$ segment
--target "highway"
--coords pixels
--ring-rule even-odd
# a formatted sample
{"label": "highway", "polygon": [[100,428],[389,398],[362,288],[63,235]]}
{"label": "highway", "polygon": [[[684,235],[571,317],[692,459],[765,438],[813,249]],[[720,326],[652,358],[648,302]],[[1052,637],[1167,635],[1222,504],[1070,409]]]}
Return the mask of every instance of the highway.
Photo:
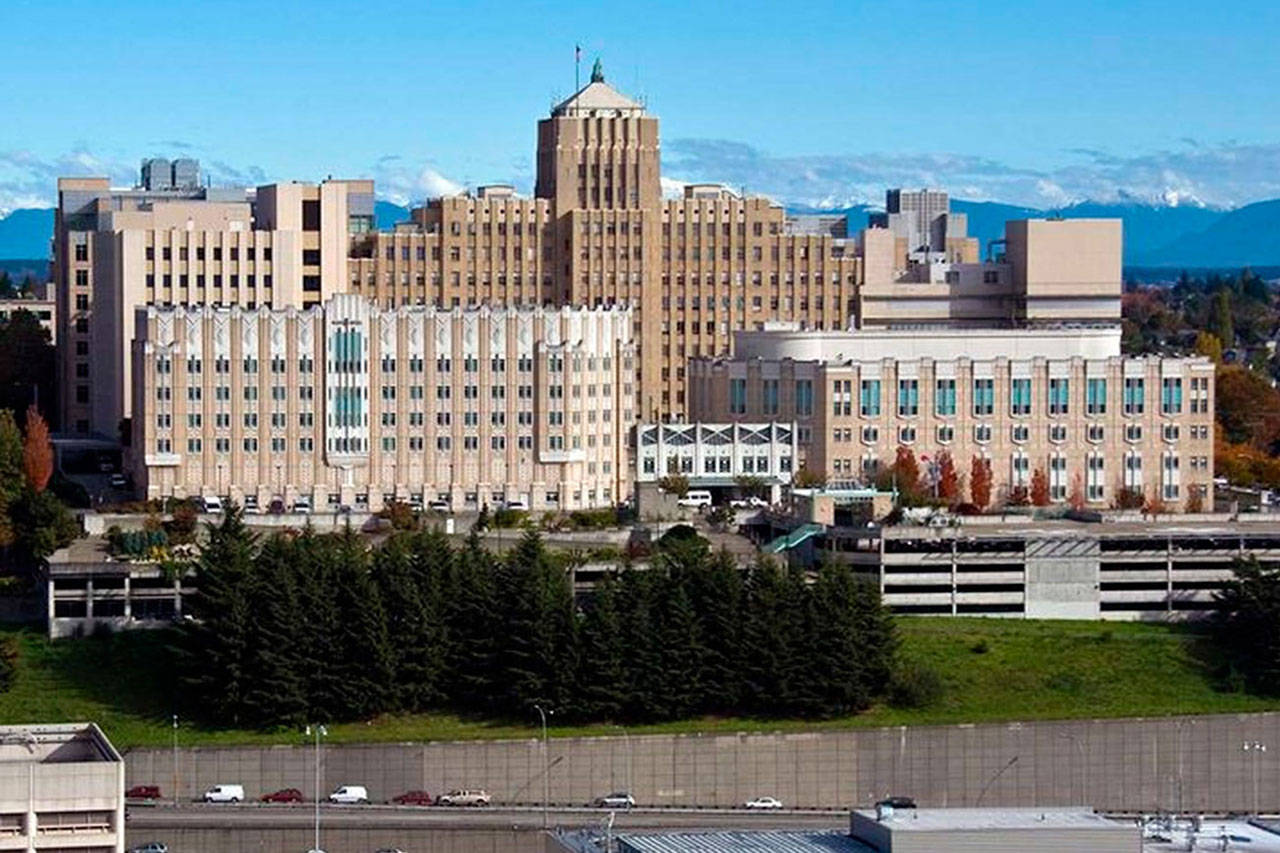
{"label": "highway", "polygon": [[[471,808],[380,806],[337,806],[325,804],[321,809],[321,826],[330,829],[393,829],[412,830],[453,829],[538,830],[543,826],[542,810],[538,806]],[[161,834],[169,830],[231,829],[310,829],[314,821],[314,804],[289,805],[214,805],[194,804],[129,807],[127,825],[130,836]],[[848,811],[751,811],[743,809],[649,809],[615,810],[615,828],[628,830],[673,829],[683,828],[838,829],[848,825]],[[554,807],[547,811],[548,826],[577,827],[598,824],[610,814],[608,809]]]}

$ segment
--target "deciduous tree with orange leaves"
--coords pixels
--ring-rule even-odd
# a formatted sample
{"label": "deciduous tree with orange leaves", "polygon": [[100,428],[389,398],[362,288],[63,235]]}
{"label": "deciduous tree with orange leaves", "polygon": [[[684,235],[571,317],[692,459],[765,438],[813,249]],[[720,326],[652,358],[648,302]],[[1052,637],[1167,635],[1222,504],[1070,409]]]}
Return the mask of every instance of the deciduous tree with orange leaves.
{"label": "deciduous tree with orange leaves", "polygon": [[1030,490],[1030,500],[1032,504],[1038,507],[1043,507],[1049,505],[1050,501],[1050,492],[1048,479],[1044,469],[1038,468],[1033,472]]}
{"label": "deciduous tree with orange leaves", "polygon": [[23,468],[27,482],[36,493],[43,492],[48,484],[53,472],[53,452],[47,423],[34,404],[27,409],[26,418],[26,431],[23,447]]}
{"label": "deciduous tree with orange leaves", "polygon": [[970,484],[971,501],[978,509],[986,509],[991,501],[992,473],[989,459],[974,454],[971,461]]}

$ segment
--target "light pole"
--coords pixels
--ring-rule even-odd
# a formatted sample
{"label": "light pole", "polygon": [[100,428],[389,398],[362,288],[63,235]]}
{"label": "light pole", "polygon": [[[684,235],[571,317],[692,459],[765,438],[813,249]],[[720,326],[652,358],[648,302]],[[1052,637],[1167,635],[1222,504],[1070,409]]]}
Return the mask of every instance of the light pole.
{"label": "light pole", "polygon": [[542,824],[545,831],[548,827],[549,785],[549,776],[550,770],[548,740],[547,717],[550,712],[544,710],[540,704],[535,704],[535,708],[538,712],[541,718],[544,765],[543,782]]}
{"label": "light pole", "polygon": [[178,715],[173,713],[172,720],[173,771],[173,792],[174,806],[178,806],[179,792],[178,794],[179,780],[178,747]]}
{"label": "light pole", "polygon": [[1267,751],[1266,744],[1256,741],[1247,741],[1242,744],[1242,751],[1252,755],[1253,812],[1256,816],[1259,811],[1259,786],[1258,763],[1261,755]]}
{"label": "light pole", "polygon": [[305,734],[315,736],[315,765],[314,769],[315,779],[314,833],[314,847],[312,853],[317,853],[321,850],[320,843],[320,818],[321,786],[320,768],[321,764],[321,736],[327,736],[326,726],[318,725],[308,725],[305,730]]}
{"label": "light pole", "polygon": [[1010,768],[1019,760],[1020,756],[1015,755],[992,776],[987,782],[981,791],[975,803],[975,807],[980,805],[985,795],[992,785]]}

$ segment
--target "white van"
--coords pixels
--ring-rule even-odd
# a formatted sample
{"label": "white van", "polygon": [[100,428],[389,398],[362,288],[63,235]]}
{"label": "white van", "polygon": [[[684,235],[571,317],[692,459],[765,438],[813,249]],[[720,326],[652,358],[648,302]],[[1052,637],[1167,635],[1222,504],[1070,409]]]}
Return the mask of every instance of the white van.
{"label": "white van", "polygon": [[219,784],[212,787],[205,792],[203,796],[204,802],[209,803],[221,802],[238,803],[244,801],[244,787],[239,784]]}
{"label": "white van", "polygon": [[337,804],[367,804],[369,800],[366,787],[358,785],[346,785],[337,787],[329,796],[330,802]]}
{"label": "white van", "polygon": [[679,499],[677,503],[681,506],[695,508],[708,507],[712,505],[712,497],[709,491],[703,490],[689,490],[684,497]]}
{"label": "white van", "polygon": [[221,513],[223,510],[223,505],[219,496],[205,496],[202,499],[204,513]]}

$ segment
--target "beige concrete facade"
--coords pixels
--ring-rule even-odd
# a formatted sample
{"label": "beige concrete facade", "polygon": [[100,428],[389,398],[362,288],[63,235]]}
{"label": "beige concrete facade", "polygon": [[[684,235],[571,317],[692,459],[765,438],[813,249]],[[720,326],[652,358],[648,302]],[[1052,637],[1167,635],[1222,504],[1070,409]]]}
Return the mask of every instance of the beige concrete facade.
{"label": "beige concrete facade", "polygon": [[124,761],[99,728],[91,723],[10,725],[0,727],[0,851],[76,851],[80,853],[123,853],[125,841]]}
{"label": "beige concrete facade", "polygon": [[53,274],[57,305],[63,423],[66,430],[116,436],[121,419],[131,416],[131,370],[128,363],[134,311],[140,305],[199,304],[286,307],[308,307],[343,288],[350,233],[372,228],[373,186],[370,181],[327,181],[319,185],[283,184],[264,186],[254,192],[209,190],[201,187],[113,189],[105,179],[59,179],[59,205],[56,213]]}
{"label": "beige concrete facade", "polygon": [[1029,489],[1036,470],[1046,473],[1053,502],[1066,502],[1077,487],[1089,506],[1110,506],[1122,489],[1134,490],[1175,510],[1198,504],[1212,507],[1214,364],[1203,358],[1121,358],[1116,329],[1006,330],[998,339],[991,331],[954,329],[913,336],[909,333],[864,331],[817,336],[795,333],[745,333],[739,346],[745,354],[734,359],[703,359],[690,362],[690,389],[697,419],[711,421],[795,420],[801,463],[834,481],[867,483],[893,462],[898,446],[911,447],[918,460],[948,452],[966,479],[974,456],[989,458],[993,477],[992,503],[1006,502],[1017,487]]}
{"label": "beige concrete facade", "polygon": [[50,342],[56,344],[57,325],[56,320],[56,302],[51,299],[29,298],[18,298],[16,299],[0,299],[0,321],[8,321],[14,313],[21,311],[27,311],[33,314],[43,329],[48,333]]}
{"label": "beige concrete facade", "polygon": [[615,504],[629,495],[627,440],[634,420],[635,356],[629,308],[463,308],[401,307],[387,310],[349,293],[308,309],[150,307],[138,310],[134,352],[135,388],[132,455],[135,480],[146,497],[217,495],[264,508],[277,497],[289,506],[303,498],[318,512],[342,506],[376,510],[392,499],[471,510],[519,502],[532,509],[574,509]]}

